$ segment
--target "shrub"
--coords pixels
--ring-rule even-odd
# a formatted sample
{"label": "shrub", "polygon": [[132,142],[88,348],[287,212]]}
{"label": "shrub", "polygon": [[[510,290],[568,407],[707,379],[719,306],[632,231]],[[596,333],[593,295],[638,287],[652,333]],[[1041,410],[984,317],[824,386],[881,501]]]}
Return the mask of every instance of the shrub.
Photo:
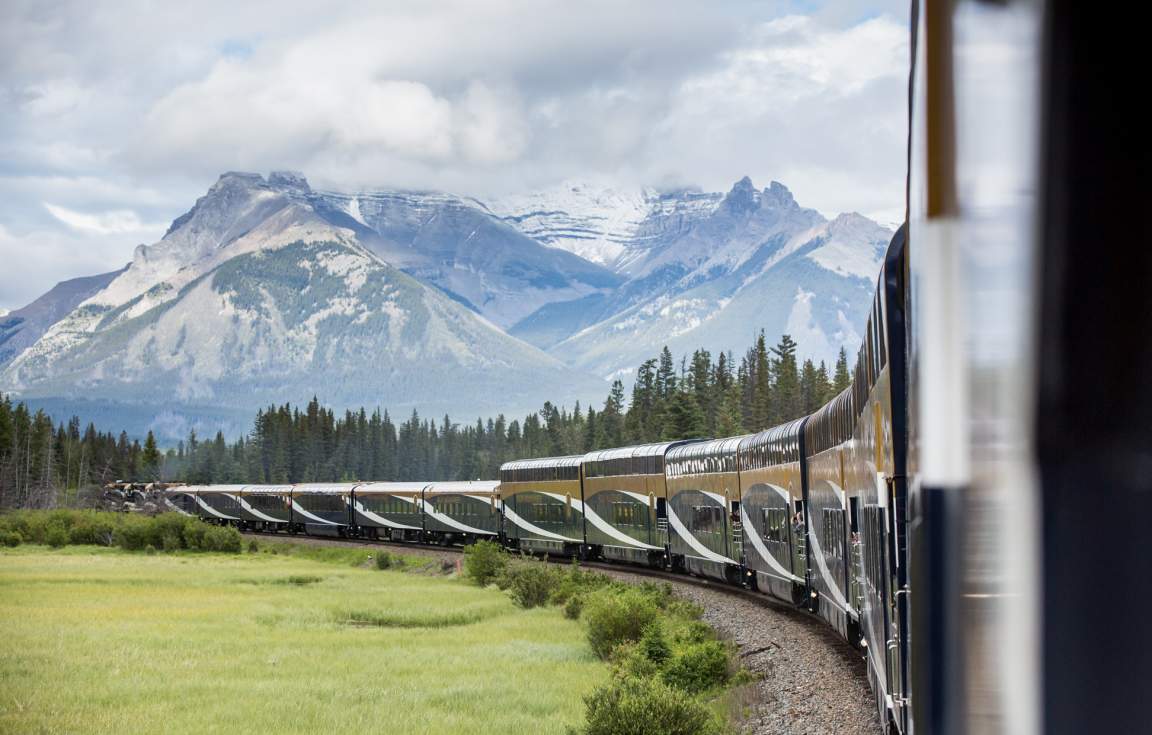
{"label": "shrub", "polygon": [[77,514],[74,518],[69,533],[69,543],[76,545],[95,545],[108,546],[112,544],[115,530],[114,519],[107,514],[90,511]]}
{"label": "shrub", "polygon": [[156,555],[157,551],[156,547],[148,543],[144,550],[147,555]]}
{"label": "shrub", "polygon": [[584,605],[584,595],[577,594],[572,596],[564,603],[563,612],[565,617],[572,620],[579,619]]}
{"label": "shrub", "polygon": [[500,578],[507,568],[507,556],[499,543],[487,540],[479,540],[464,549],[464,573],[479,586],[484,587]]}
{"label": "shrub", "polygon": [[648,658],[638,643],[627,642],[619,645],[615,648],[612,657],[614,668],[614,673],[617,678],[650,678],[661,674],[659,665]]}
{"label": "shrub", "polygon": [[677,633],[676,638],[677,642],[695,644],[714,640],[715,636],[713,629],[703,622],[698,620],[692,620],[687,626]]}
{"label": "shrub", "polygon": [[150,519],[136,516],[127,516],[120,522],[113,535],[114,544],[127,551],[138,551],[157,541],[154,537],[154,526]]}
{"label": "shrub", "polygon": [[392,555],[385,551],[380,551],[375,558],[375,564],[377,569],[382,570],[386,570],[392,567],[393,563]]}
{"label": "shrub", "polygon": [[62,525],[54,524],[48,528],[44,535],[44,542],[53,548],[60,548],[69,544],[69,531]]}
{"label": "shrub", "polygon": [[718,722],[706,705],[684,692],[671,688],[657,678],[642,679],[629,677],[621,680],[616,680],[596,690],[586,698],[586,724],[582,732],[586,735],[704,735],[719,732]]}
{"label": "shrub", "polygon": [[247,548],[248,553],[257,553],[260,551],[260,547],[258,541],[254,539],[249,541]]}
{"label": "shrub", "polygon": [[581,596],[589,592],[611,584],[612,580],[606,575],[593,572],[581,571],[574,561],[567,573],[563,574],[561,579],[552,592],[550,600],[553,604],[564,604],[573,597]]}
{"label": "shrub", "polygon": [[166,552],[172,552],[180,550],[182,547],[182,543],[179,534],[169,531],[162,534],[162,543],[161,548]]}
{"label": "shrub", "polygon": [[242,549],[242,538],[240,534],[235,528],[222,526],[209,526],[205,532],[201,544],[201,549],[205,551],[213,551],[231,553],[240,553]]}
{"label": "shrub", "polygon": [[561,581],[563,573],[544,562],[529,562],[511,566],[506,572],[508,592],[512,598],[519,606],[529,609],[546,604]]}
{"label": "shrub", "polygon": [[663,626],[659,620],[654,620],[644,628],[639,643],[639,648],[646,658],[659,666],[664,664],[671,655],[671,650],[666,639]]}
{"label": "shrub", "polygon": [[185,548],[192,550],[202,550],[205,535],[210,527],[199,519],[190,517],[184,517],[181,533]]}
{"label": "shrub", "polygon": [[166,536],[174,536],[178,543],[177,549],[183,546],[183,532],[190,518],[177,513],[164,513],[154,517],[152,521],[154,528],[153,536],[157,539],[154,543],[166,550],[176,550],[167,548],[165,540]]}
{"label": "shrub", "polygon": [[586,600],[582,615],[588,627],[588,640],[595,654],[603,659],[608,658],[620,643],[639,640],[645,627],[655,619],[659,613],[658,607],[644,590],[635,588],[621,589],[615,586],[610,586],[590,594]]}
{"label": "shrub", "polygon": [[730,677],[730,664],[729,651],[723,642],[715,640],[699,643],[694,643],[676,652],[663,672],[663,680],[670,685],[689,692],[703,692],[726,684]]}
{"label": "shrub", "polygon": [[23,538],[19,531],[11,530],[0,531],[0,544],[11,548],[19,546],[23,542]]}

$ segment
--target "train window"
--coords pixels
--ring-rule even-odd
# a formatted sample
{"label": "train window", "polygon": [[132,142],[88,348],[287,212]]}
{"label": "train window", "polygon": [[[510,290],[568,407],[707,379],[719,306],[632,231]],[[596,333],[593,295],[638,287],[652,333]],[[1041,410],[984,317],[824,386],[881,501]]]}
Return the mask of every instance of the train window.
{"label": "train window", "polygon": [[633,521],[633,508],[631,503],[625,502],[613,502],[612,507],[613,522],[617,525],[631,525]]}

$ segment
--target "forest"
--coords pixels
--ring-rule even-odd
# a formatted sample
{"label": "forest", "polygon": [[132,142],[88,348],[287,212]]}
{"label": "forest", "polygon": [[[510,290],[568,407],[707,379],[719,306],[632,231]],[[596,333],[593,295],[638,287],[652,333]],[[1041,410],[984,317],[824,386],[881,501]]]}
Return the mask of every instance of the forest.
{"label": "forest", "polygon": [[572,454],[635,443],[753,433],[810,413],[850,384],[848,358],[843,348],[830,375],[825,363],[799,362],[796,343],[787,334],[770,346],[762,332],[738,361],[730,351],[714,356],[704,348],[676,360],[667,348],[639,366],[629,396],[620,380],[614,381],[601,407],[545,403],[539,411],[511,421],[503,415],[467,423],[412,414],[398,421],[384,408],[332,411],[314,397],[303,407],[286,404],[257,411],[250,433],[230,443],[221,432],[206,440],[193,433],[173,447],[161,448],[150,430],[142,444],[125,433],[99,432],[91,422],[83,430],[78,417],[56,425],[49,416],[0,394],[0,509],[84,505],[97,497],[103,484],[117,480],[249,484],[371,480],[496,479],[500,464],[512,459]]}

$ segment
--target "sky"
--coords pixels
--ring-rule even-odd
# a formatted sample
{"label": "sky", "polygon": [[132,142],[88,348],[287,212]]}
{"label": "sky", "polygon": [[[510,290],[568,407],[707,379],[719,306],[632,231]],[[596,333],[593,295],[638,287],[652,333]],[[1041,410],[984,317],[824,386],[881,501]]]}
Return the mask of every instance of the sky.
{"label": "sky", "polygon": [[154,3],[143,0],[5,0],[0,5],[0,311],[19,308],[64,279],[114,270],[130,260],[135,245],[154,242],[224,171],[302,170],[314,187],[341,190],[393,187],[435,189],[484,198],[582,180],[626,187],[696,186],[719,192],[746,174],[760,187],[775,179],[789,185],[799,202],[829,216],[855,210],[891,225],[902,215],[908,50],[907,2],[746,2],[551,0],[392,0],[386,3],[326,1]]}

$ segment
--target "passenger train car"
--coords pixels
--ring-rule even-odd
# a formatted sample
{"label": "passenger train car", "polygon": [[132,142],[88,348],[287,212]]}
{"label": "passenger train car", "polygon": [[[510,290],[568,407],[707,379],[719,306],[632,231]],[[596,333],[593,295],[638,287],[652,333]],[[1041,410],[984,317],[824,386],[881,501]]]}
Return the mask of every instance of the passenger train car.
{"label": "passenger train car", "polygon": [[[1144,81],[1137,60],[1109,66],[1109,60],[1139,47],[1135,24],[1118,23],[1089,3],[1015,1],[912,2],[907,215],[885,254],[849,387],[811,415],[749,436],[615,448],[577,456],[525,459],[503,465],[498,483],[352,483],[337,485],[174,487],[165,491],[169,507],[211,521],[268,531],[320,533],[426,543],[466,543],[488,537],[523,551],[654,566],[738,584],[813,612],[861,651],[885,729],[905,733],[1022,733],[1135,732],[1147,729],[1144,695],[1150,690],[1147,580],[1152,577],[1146,525],[1152,439],[1152,350],[1152,247],[1118,260],[1098,253],[1103,246],[1139,236],[1123,226],[1145,201],[1135,158],[1148,147],[1127,95]],[[1104,536],[1086,534],[1094,519],[1108,526]]]}

